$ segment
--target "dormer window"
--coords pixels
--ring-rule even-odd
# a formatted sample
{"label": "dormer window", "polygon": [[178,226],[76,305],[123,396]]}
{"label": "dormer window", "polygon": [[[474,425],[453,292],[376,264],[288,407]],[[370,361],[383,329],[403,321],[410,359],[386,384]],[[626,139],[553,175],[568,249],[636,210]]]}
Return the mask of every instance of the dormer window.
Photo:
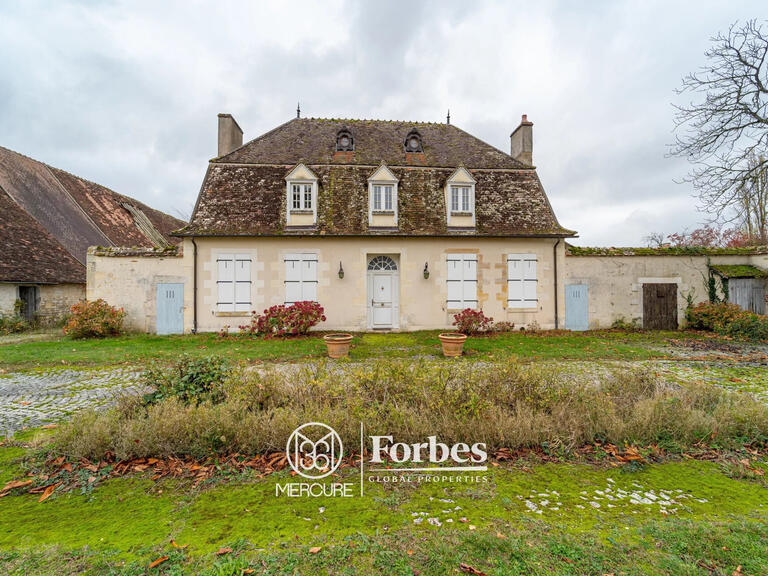
{"label": "dormer window", "polygon": [[317,199],[318,179],[316,175],[303,164],[298,164],[286,177],[286,226],[315,226],[317,219]]}
{"label": "dormer window", "polygon": [[336,145],[336,151],[354,151],[354,140],[352,135],[350,131],[346,128],[342,128],[337,134]]}
{"label": "dormer window", "polygon": [[471,213],[472,211],[470,197],[471,190],[469,186],[459,186],[451,185],[451,213]]}
{"label": "dormer window", "polygon": [[446,183],[446,189],[445,193],[447,214],[446,215],[448,227],[465,228],[475,228],[475,181],[471,174],[463,167],[460,167],[450,176]]}
{"label": "dormer window", "polygon": [[407,153],[423,153],[422,140],[420,133],[416,129],[412,129],[408,134],[406,138],[404,146]]}
{"label": "dormer window", "polygon": [[397,226],[398,206],[397,196],[398,182],[397,177],[383,164],[368,178],[369,188],[369,227],[390,228]]}

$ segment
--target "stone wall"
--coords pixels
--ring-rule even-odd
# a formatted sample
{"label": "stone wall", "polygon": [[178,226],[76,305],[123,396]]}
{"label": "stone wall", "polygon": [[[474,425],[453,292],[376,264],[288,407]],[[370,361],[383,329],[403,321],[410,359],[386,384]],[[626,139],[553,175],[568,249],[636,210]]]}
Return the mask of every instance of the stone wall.
{"label": "stone wall", "polygon": [[38,317],[42,323],[56,322],[68,313],[73,305],[86,297],[86,287],[82,284],[58,284],[54,285],[40,285],[40,299],[38,311]]}
{"label": "stone wall", "polygon": [[[69,312],[72,305],[86,297],[86,287],[82,284],[43,284],[37,285],[39,289],[39,305],[37,315],[42,324],[56,322]],[[15,314],[14,304],[18,297],[18,284],[0,283],[0,314]],[[23,284],[29,286],[35,284]]]}
{"label": "stone wall", "polygon": [[0,283],[0,315],[9,315],[14,313],[14,304],[18,296],[18,292],[17,285],[8,283]]}
{"label": "stone wall", "polygon": [[191,282],[192,272],[183,254],[172,250],[161,251],[150,249],[100,249],[90,248],[87,257],[87,296],[89,300],[102,299],[114,306],[123,308],[126,312],[125,326],[130,330],[145,332],[156,332],[156,296],[157,284],[169,282],[184,284],[185,317],[184,326],[186,332],[192,329],[191,306]]}
{"label": "stone wall", "polygon": [[678,305],[678,318],[680,325],[684,325],[686,300],[689,295],[695,303],[708,300],[708,264],[749,264],[768,269],[768,254],[700,255],[619,255],[615,254],[597,255],[569,255],[565,259],[564,284],[586,284],[588,288],[588,317],[590,329],[607,328],[616,320],[636,321],[642,326],[643,314],[643,283],[673,283],[677,285]]}

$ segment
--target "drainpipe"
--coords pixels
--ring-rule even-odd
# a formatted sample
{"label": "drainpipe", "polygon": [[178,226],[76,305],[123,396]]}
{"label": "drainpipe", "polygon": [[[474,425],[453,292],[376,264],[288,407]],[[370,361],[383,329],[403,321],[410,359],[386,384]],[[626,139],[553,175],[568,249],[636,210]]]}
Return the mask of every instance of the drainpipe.
{"label": "drainpipe", "polygon": [[559,321],[558,314],[559,316],[558,305],[558,266],[557,249],[562,239],[559,237],[553,247],[554,265],[553,269],[554,271],[554,323],[556,331],[559,327]]}
{"label": "drainpipe", "polygon": [[196,335],[198,326],[197,315],[198,302],[197,275],[197,246],[195,238],[193,236],[191,239],[193,246],[193,326],[192,333]]}

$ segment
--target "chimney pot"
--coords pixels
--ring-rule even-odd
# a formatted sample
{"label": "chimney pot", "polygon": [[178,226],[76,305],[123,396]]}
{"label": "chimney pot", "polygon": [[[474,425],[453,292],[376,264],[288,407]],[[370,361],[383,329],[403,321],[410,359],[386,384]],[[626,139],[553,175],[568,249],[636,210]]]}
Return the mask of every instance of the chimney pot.
{"label": "chimney pot", "polygon": [[242,146],[243,141],[243,132],[232,115],[220,113],[218,116],[218,158]]}
{"label": "chimney pot", "polygon": [[533,123],[528,120],[527,114],[523,114],[520,125],[514,130],[510,136],[510,155],[517,160],[529,165],[533,165],[532,153],[533,151]]}

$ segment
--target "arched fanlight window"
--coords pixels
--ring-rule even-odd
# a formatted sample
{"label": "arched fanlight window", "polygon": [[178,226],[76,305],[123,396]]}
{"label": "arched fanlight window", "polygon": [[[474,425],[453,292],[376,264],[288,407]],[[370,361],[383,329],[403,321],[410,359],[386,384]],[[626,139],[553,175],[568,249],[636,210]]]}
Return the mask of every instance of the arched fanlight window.
{"label": "arched fanlight window", "polygon": [[338,131],[336,141],[336,151],[354,151],[354,140],[351,131],[346,128],[342,128],[342,129]]}
{"label": "arched fanlight window", "polygon": [[371,271],[383,270],[386,271],[397,271],[397,266],[395,262],[392,258],[383,255],[379,255],[372,258],[368,265],[368,270]]}
{"label": "arched fanlight window", "polygon": [[421,135],[416,129],[412,129],[408,134],[405,140],[404,146],[406,152],[413,153],[418,153],[423,152],[422,141]]}

